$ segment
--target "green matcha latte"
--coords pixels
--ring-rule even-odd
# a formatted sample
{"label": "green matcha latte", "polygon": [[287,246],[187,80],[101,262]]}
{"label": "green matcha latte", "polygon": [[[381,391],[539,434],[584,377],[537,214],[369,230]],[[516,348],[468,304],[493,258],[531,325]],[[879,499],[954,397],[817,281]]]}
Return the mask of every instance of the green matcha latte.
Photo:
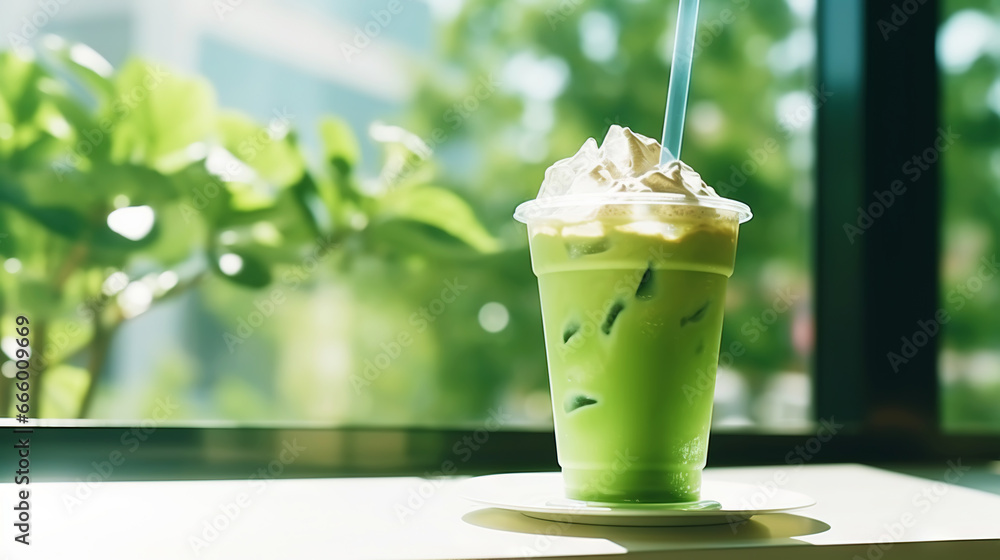
{"label": "green matcha latte", "polygon": [[655,141],[614,125],[599,148],[591,138],[577,154],[550,167],[537,199],[521,205],[514,216],[528,224],[533,271],[538,276],[559,460],[568,498],[601,502],[679,503],[698,500],[702,470],[705,465],[727,282],[733,271],[739,224],[751,218],[748,206],[718,196],[692,169],[679,161],[659,166],[660,145]]}

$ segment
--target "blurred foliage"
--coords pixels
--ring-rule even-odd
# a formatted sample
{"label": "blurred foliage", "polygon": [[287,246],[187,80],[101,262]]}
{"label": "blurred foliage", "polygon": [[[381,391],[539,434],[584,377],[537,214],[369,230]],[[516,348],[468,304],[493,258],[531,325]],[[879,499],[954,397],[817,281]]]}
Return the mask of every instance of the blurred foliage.
{"label": "blurred foliage", "polygon": [[[1000,276],[980,281],[977,277],[982,265],[996,261],[1000,234],[1000,118],[997,102],[1000,94],[1000,57],[994,48],[979,48],[976,28],[989,27],[994,38],[1000,27],[1000,3],[977,0],[946,0],[943,4],[940,42],[947,29],[954,36],[963,35],[969,63],[951,67],[942,63],[942,124],[961,136],[942,158],[944,184],[941,304],[952,316],[944,331],[941,360],[943,425],[947,429],[957,431],[997,431],[1000,427],[1000,348],[997,343],[1000,332]],[[966,25],[961,28],[948,25]]]}
{"label": "blurred foliage", "polygon": [[[548,164],[573,154],[588,136],[602,137],[612,123],[652,136],[659,136],[675,22],[675,2],[475,0],[435,22],[433,53],[408,59],[418,87],[405,109],[369,129],[383,156],[377,165],[360,166],[360,142],[342,121],[332,117],[318,122],[321,162],[308,161],[292,127],[279,117],[265,124],[217,107],[210,87],[200,78],[176,75],[136,60],[115,71],[85,47],[52,41],[35,62],[5,52],[0,74],[0,230],[0,255],[21,260],[22,270],[0,283],[7,318],[14,300],[58,335],[75,322],[82,325],[79,339],[51,360],[87,372],[83,389],[75,379],[64,385],[92,396],[53,399],[65,403],[96,401],[90,415],[107,418],[146,415],[160,395],[175,395],[182,406],[174,418],[256,421],[305,420],[362,424],[449,425],[480,423],[491,408],[502,407],[518,424],[543,425],[550,421],[538,296],[523,228],[510,218],[516,204],[534,195]],[[809,263],[813,109],[824,97],[812,90],[815,42],[811,14],[793,12],[785,0],[703,2],[683,157],[723,194],[747,202],[759,217],[744,227],[729,293],[723,348],[740,341],[747,349],[728,366],[747,384],[726,408],[747,423],[782,425],[760,402],[781,371],[806,376],[813,345]],[[102,296],[101,288],[117,270],[152,287],[154,308],[181,307],[184,319],[172,356],[157,371],[126,374],[155,376],[138,397],[119,380],[105,382],[95,398],[93,380],[122,319],[122,295]],[[123,194],[129,206],[149,205],[157,217],[149,234],[133,242],[108,229],[106,220]],[[489,301],[506,308],[507,324],[490,333],[479,319]],[[102,304],[96,319],[83,321],[77,308],[90,300]],[[796,299],[791,311],[778,313],[771,307],[781,291]],[[265,325],[239,330],[261,309],[275,310]],[[103,140],[91,141],[103,118],[114,124]],[[178,277],[169,290],[158,283],[168,270]],[[153,336],[155,328],[133,328],[134,336]],[[79,414],[53,404],[52,415]],[[805,422],[809,411],[797,408],[794,418]],[[378,169],[377,177],[364,176],[358,168]],[[54,282],[69,261],[65,282]],[[175,304],[158,303],[182,291]],[[94,144],[80,154],[79,142]]]}
{"label": "blurred foliage", "polygon": [[[661,129],[676,15],[674,2],[604,2],[466,2],[454,18],[440,23],[437,49],[423,72],[413,109],[399,120],[437,154],[430,163],[437,182],[467,196],[488,226],[521,251],[511,266],[529,269],[524,229],[510,219],[514,206],[535,195],[546,168],[555,160],[571,156],[589,135],[601,139],[612,123],[658,138]],[[813,21],[791,11],[785,0],[703,2],[683,157],[723,194],[747,202],[759,217],[743,226],[726,315],[723,349],[738,340],[747,350],[730,365],[749,383],[742,412],[752,423],[769,422],[748,405],[767,389],[775,372],[807,372],[812,348],[812,314],[809,258],[813,114],[824,95],[814,88]],[[534,279],[523,275],[517,284],[489,284],[495,299],[510,308],[514,347],[534,360],[528,373],[509,363],[479,365],[489,372],[476,394],[506,390],[519,395],[546,390]],[[791,311],[771,316],[772,304],[782,290],[797,300]],[[486,384],[499,377],[511,385],[494,387]],[[533,385],[521,389],[515,379],[533,379]],[[480,348],[495,348],[496,343],[478,342]],[[468,336],[457,330],[448,336]]]}
{"label": "blurred foliage", "polygon": [[[536,282],[530,270],[524,230],[510,218],[516,204],[533,196],[547,166],[618,123],[655,138],[660,131],[675,21],[675,2],[471,0],[435,22],[433,53],[407,59],[418,87],[405,109],[370,128],[383,160],[361,165],[362,140],[334,115],[318,121],[319,150],[302,146],[291,119],[278,114],[265,124],[219,106],[208,82],[137,59],[116,70],[90,48],[48,36],[31,58],[0,52],[0,261],[0,334],[8,337],[13,315],[26,314],[32,319],[36,410],[48,417],[140,418],[174,396],[173,418],[254,421],[312,420],[359,424],[448,425],[480,423],[490,408],[502,407],[520,424],[544,425],[549,410]],[[730,281],[723,349],[738,341],[747,349],[728,366],[744,383],[737,398],[716,408],[758,426],[781,427],[782,372],[808,373],[813,346],[810,259],[814,109],[833,93],[814,85],[815,42],[809,2],[723,0],[702,3],[683,158],[723,194],[747,202],[758,217],[742,228],[735,275]],[[943,72],[943,123],[963,136],[944,158],[942,301],[953,318],[945,330],[941,360],[944,426],[957,430],[995,430],[1000,424],[998,281],[988,282],[959,308],[948,296],[997,251],[999,120],[995,105],[1000,57],[984,50],[967,67]],[[109,363],[116,344],[162,335],[168,357],[153,371],[115,373]],[[108,225],[112,211],[148,206],[154,218],[147,233],[126,237]],[[941,22],[972,14],[1000,22],[997,2],[946,0]],[[500,302],[509,315],[505,328],[488,333],[478,320],[486,302]],[[0,377],[0,410],[10,411],[11,379]],[[781,292],[796,299],[791,311],[780,313],[772,305]],[[273,311],[266,323],[241,330],[261,309]],[[161,310],[173,308],[173,336]],[[798,408],[792,416],[805,421],[809,411]]]}
{"label": "blurred foliage", "polygon": [[[334,265],[368,254],[397,259],[407,251],[439,255],[494,253],[499,247],[462,198],[444,189],[425,185],[402,186],[376,194],[361,192],[356,174],[358,143],[351,130],[332,116],[320,123],[325,155],[322,166],[309,170],[288,121],[279,116],[264,125],[236,112],[218,109],[212,87],[202,78],[180,75],[158,65],[135,58],[116,71],[93,49],[49,36],[37,53],[1,52],[0,61],[0,252],[6,271],[0,281],[0,312],[5,330],[15,315],[26,315],[32,323],[32,417],[87,417],[114,335],[122,323],[207,280],[211,291],[222,281],[240,289],[261,289],[321,253]],[[232,378],[219,386],[221,415],[233,414],[237,403],[260,409],[245,387]],[[0,399],[3,412],[9,412],[14,380],[4,377]],[[405,250],[397,240],[409,240]]]}

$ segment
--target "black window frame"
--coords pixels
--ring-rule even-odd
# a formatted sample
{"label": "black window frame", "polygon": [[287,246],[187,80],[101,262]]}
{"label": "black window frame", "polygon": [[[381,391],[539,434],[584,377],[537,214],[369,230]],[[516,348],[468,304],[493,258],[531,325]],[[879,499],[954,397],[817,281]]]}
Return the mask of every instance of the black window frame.
{"label": "black window frame", "polygon": [[[816,349],[814,364],[816,429],[835,427],[837,433],[817,446],[817,432],[792,435],[723,432],[711,434],[709,466],[792,463],[797,461],[885,463],[907,461],[943,461],[956,458],[972,462],[1000,459],[1000,435],[952,435],[941,430],[939,409],[938,338],[934,337],[896,373],[886,356],[940,308],[939,287],[941,177],[938,165],[928,169],[868,228],[850,243],[843,224],[856,225],[858,208],[866,208],[899,177],[902,164],[934,143],[940,124],[939,74],[934,51],[942,0],[928,0],[886,39],[878,22],[892,20],[892,0],[821,0],[817,5],[818,62],[817,88],[830,94],[818,107],[815,223]],[[160,427],[150,431],[124,424],[120,426],[38,427],[33,437],[33,474],[40,479],[69,480],[90,474],[117,449],[127,459],[103,479],[174,479],[247,477],[269,466],[288,441],[304,448],[297,460],[269,471],[271,476],[447,475],[449,461],[459,474],[558,468],[552,431],[515,431],[286,427]],[[2,430],[8,447],[18,435]],[[3,454],[0,464],[10,463],[12,454]]]}

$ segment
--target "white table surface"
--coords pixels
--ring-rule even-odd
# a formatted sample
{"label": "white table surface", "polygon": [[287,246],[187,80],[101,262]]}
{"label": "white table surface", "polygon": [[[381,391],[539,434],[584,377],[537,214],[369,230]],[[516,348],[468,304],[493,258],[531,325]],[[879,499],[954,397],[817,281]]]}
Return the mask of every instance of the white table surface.
{"label": "white table surface", "polygon": [[[89,496],[81,483],[32,483],[31,546],[13,543],[12,508],[15,485],[0,483],[0,559],[93,559],[110,560],[202,558],[209,559],[361,559],[568,558],[842,558],[1000,558],[1000,496],[858,465],[815,465],[721,469],[709,469],[706,476],[767,486],[771,484],[812,495],[818,505],[792,513],[761,516],[735,529],[728,525],[681,528],[615,528],[545,522],[467,502],[457,492],[460,479],[372,478],[142,482],[106,482],[94,485]],[[229,511],[216,521],[223,531],[204,533],[206,524]]]}

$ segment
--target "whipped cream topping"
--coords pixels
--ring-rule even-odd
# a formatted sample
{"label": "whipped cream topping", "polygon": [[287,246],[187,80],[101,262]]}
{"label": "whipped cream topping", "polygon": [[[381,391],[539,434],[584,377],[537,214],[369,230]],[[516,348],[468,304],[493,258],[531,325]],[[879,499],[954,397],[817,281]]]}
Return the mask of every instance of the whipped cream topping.
{"label": "whipped cream topping", "polygon": [[699,197],[720,197],[701,177],[694,169],[678,160],[661,166],[659,162],[662,147],[658,141],[617,125],[612,125],[599,148],[594,138],[589,138],[574,156],[556,162],[547,170],[537,198],[542,199],[570,195],[628,193],[669,193],[682,194],[692,198]]}

